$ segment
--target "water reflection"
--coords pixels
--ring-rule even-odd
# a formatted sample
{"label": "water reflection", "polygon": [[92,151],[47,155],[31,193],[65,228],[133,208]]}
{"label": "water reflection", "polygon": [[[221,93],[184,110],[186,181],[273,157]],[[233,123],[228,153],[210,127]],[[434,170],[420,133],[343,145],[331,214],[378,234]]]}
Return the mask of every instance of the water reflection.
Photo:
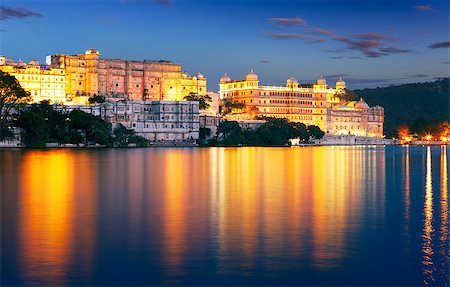
{"label": "water reflection", "polygon": [[[411,216],[410,211],[411,197],[410,184],[411,186],[410,179],[410,153],[409,146],[406,147],[403,153],[404,158],[403,163],[403,170],[404,178],[403,176],[404,204],[404,224],[403,233],[405,237],[405,249],[407,258],[410,252],[410,228]],[[410,262],[405,262],[405,264],[410,264]]]}
{"label": "water reflection", "polygon": [[[420,162],[422,148],[394,149],[367,147],[250,148],[171,149],[143,149],[84,151],[79,150],[29,151],[14,157],[0,152],[0,179],[8,181],[2,187],[2,216],[6,206],[9,225],[18,226],[2,236],[12,247],[5,260],[18,266],[16,276],[5,283],[31,285],[155,285],[171,284],[215,285],[282,284],[299,285],[360,285],[367,282],[376,285],[418,285],[424,277],[426,284],[440,284],[442,276],[448,276],[448,160],[446,148],[441,148],[440,159],[432,162],[432,155],[437,149],[426,148],[425,170],[415,163]],[[391,175],[401,175],[398,180],[386,178],[386,170],[392,171],[401,160],[401,170]],[[15,178],[6,166],[14,163],[21,167]],[[411,248],[406,254],[397,251],[404,246],[404,239]],[[387,161],[388,156],[399,152],[402,156]],[[403,262],[414,261],[407,269],[403,267]],[[413,281],[408,278],[411,271],[417,274]],[[419,198],[425,188],[425,198]],[[423,224],[411,224],[422,219]],[[425,184],[419,182],[425,176]],[[440,194],[436,188],[440,182]],[[397,231],[403,227],[403,235]]]}
{"label": "water reflection", "polygon": [[425,196],[425,200],[424,209],[423,213],[425,218],[424,221],[423,234],[422,255],[423,273],[425,278],[423,283],[427,285],[433,284],[435,280],[434,276],[435,268],[433,261],[433,256],[434,252],[433,249],[432,237],[434,232],[433,225],[433,200],[432,177],[432,165],[431,148],[432,147],[428,146],[426,156],[426,173]]}
{"label": "water reflection", "polygon": [[450,256],[448,236],[449,230],[449,221],[448,190],[448,186],[447,151],[447,147],[443,146],[441,149],[441,155],[440,159],[441,163],[440,175],[441,179],[440,185],[441,189],[440,191],[441,195],[440,197],[441,221],[439,235],[439,252],[441,256],[440,269],[440,274],[446,274],[447,271],[447,276],[444,275],[443,281],[449,283],[449,264]]}
{"label": "water reflection", "polygon": [[[347,250],[361,226],[362,216],[367,204],[380,207],[377,217],[384,215],[384,150],[340,147],[333,148],[321,147],[312,149],[295,149],[287,154],[285,149],[224,149],[214,150],[214,160],[213,171],[220,171],[212,178],[215,183],[219,177],[224,179],[215,191],[212,207],[217,210],[218,246],[220,271],[226,274],[238,270],[243,273],[254,268],[256,258],[262,255],[265,268],[272,271],[285,268],[280,262],[289,258],[309,258],[311,266],[315,269],[328,269],[341,266]],[[230,268],[230,262],[237,258],[233,263],[235,268]],[[308,161],[308,166],[302,165]],[[372,180],[367,180],[368,175]]]}

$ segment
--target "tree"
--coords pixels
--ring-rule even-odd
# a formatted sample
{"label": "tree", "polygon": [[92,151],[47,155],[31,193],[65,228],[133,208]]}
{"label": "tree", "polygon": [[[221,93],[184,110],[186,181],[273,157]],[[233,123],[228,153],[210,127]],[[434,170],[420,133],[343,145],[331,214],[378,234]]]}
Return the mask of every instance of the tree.
{"label": "tree", "polygon": [[192,92],[188,95],[184,97],[184,100],[189,101],[198,101],[199,103],[199,108],[200,110],[204,110],[210,107],[210,105],[211,104],[207,103],[212,101],[211,97],[207,95],[203,95],[199,96],[197,93]]}
{"label": "tree", "polygon": [[2,140],[4,132],[7,128],[7,122],[10,116],[11,110],[17,108],[19,104],[27,103],[31,101],[31,97],[29,93],[23,89],[15,77],[10,75],[6,72],[0,71],[0,138]]}
{"label": "tree", "polygon": [[241,129],[238,122],[234,121],[229,121],[225,120],[219,124],[217,131],[217,138],[218,140],[223,138],[224,141],[227,141],[227,137],[234,133],[237,133],[241,131]]}
{"label": "tree", "polygon": [[49,137],[48,134],[48,128],[45,116],[37,105],[33,105],[29,110],[24,111],[20,114],[16,124],[25,131],[22,136],[22,142],[28,147],[34,147],[41,148],[45,147]]}
{"label": "tree", "polygon": [[94,94],[93,96],[89,97],[88,102],[90,103],[88,104],[102,103],[106,102],[106,97],[101,95],[98,95]]}
{"label": "tree", "polygon": [[312,137],[316,139],[321,139],[324,135],[325,134],[319,127],[314,125],[309,125],[307,131],[308,129],[308,134]]}

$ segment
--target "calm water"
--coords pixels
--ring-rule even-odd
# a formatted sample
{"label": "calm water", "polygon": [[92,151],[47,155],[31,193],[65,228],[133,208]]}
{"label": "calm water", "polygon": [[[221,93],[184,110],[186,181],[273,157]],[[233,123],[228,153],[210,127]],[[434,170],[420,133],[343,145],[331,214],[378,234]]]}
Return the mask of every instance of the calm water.
{"label": "calm water", "polygon": [[448,147],[337,147],[269,148],[248,147],[244,148],[172,148],[24,151],[0,150],[1,223],[1,285],[197,285],[448,285],[449,276]]}

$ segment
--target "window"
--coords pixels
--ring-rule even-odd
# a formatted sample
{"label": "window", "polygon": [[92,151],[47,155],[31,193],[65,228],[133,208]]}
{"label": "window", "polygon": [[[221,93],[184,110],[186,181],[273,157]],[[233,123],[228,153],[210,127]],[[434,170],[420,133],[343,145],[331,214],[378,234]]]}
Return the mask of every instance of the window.
{"label": "window", "polygon": [[118,83],[116,83],[116,87],[118,87]]}
{"label": "window", "polygon": [[136,87],[139,87],[139,84],[136,84]]}

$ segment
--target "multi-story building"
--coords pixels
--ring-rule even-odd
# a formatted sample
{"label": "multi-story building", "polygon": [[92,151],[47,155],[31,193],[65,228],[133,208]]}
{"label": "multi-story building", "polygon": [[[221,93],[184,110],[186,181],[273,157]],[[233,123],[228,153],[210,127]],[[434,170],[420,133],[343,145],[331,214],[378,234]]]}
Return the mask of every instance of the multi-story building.
{"label": "multi-story building", "polygon": [[128,128],[133,129],[137,134],[146,138],[151,141],[192,141],[198,139],[199,135],[199,111],[198,102],[194,101],[164,101],[125,101],[109,102],[105,104],[103,112],[101,112],[102,116],[113,124],[121,124]]}
{"label": "multi-story building", "polygon": [[105,59],[99,58],[99,51],[95,49],[89,49],[83,54],[79,54],[72,56],[64,54],[59,54],[50,56],[50,61],[52,66],[66,69],[67,77],[67,85],[66,93],[70,96],[74,96],[84,94],[89,96],[94,94],[98,94],[113,98],[115,97],[131,100],[181,100],[190,93],[206,94],[206,78],[200,73],[193,77],[182,71],[181,65],[168,61],[153,61],[149,60],[139,61],[132,61],[117,59]]}
{"label": "multi-story building", "polygon": [[345,93],[346,85],[342,79],[337,81],[335,89],[328,87],[326,80],[321,77],[316,83],[306,86],[301,86],[295,78],[289,78],[286,82],[286,86],[264,86],[259,84],[258,76],[251,70],[244,80],[232,80],[226,73],[220,80],[219,85],[220,89],[219,93],[222,100],[245,105],[244,114],[235,116],[243,118],[253,116],[284,118],[296,122],[302,122],[306,124],[319,126],[322,130],[332,134],[363,134],[368,136],[383,137],[384,111],[382,107],[369,108],[364,101],[345,103],[340,96]]}
{"label": "multi-story building", "polygon": [[360,101],[351,101],[347,103],[333,105],[327,109],[327,131],[332,134],[339,135],[350,135],[376,137],[382,137],[383,133],[384,114],[384,110],[381,106],[369,107],[367,103],[360,99]]}
{"label": "multi-story building", "polygon": [[56,105],[54,109],[67,113],[75,109],[83,111],[102,118],[110,122],[114,126],[120,123],[127,128],[132,129],[139,135],[144,137],[152,142],[192,142],[199,138],[199,110],[197,101],[164,101],[111,101],[93,106],[87,106],[83,105],[75,106]]}
{"label": "multi-story building", "polygon": [[8,59],[4,56],[0,56],[0,70],[14,76],[23,88],[30,93],[33,102],[39,102],[43,100],[48,100],[53,103],[62,103],[66,101],[65,93],[66,79],[65,69],[51,68],[46,65],[40,65],[35,61],[31,61],[28,65],[20,61],[16,63]]}
{"label": "multi-story building", "polygon": [[230,100],[236,103],[241,103],[246,105],[248,111],[260,116],[284,118],[297,122],[302,122],[308,125],[317,125],[322,129],[326,129],[326,115],[327,99],[335,95],[334,90],[328,88],[324,79],[320,79],[313,87],[303,87],[299,85],[297,80],[293,78],[288,79],[285,87],[277,86],[260,86],[258,76],[252,71],[247,75],[245,80],[232,81],[226,74],[220,79],[220,97],[224,100]]}

